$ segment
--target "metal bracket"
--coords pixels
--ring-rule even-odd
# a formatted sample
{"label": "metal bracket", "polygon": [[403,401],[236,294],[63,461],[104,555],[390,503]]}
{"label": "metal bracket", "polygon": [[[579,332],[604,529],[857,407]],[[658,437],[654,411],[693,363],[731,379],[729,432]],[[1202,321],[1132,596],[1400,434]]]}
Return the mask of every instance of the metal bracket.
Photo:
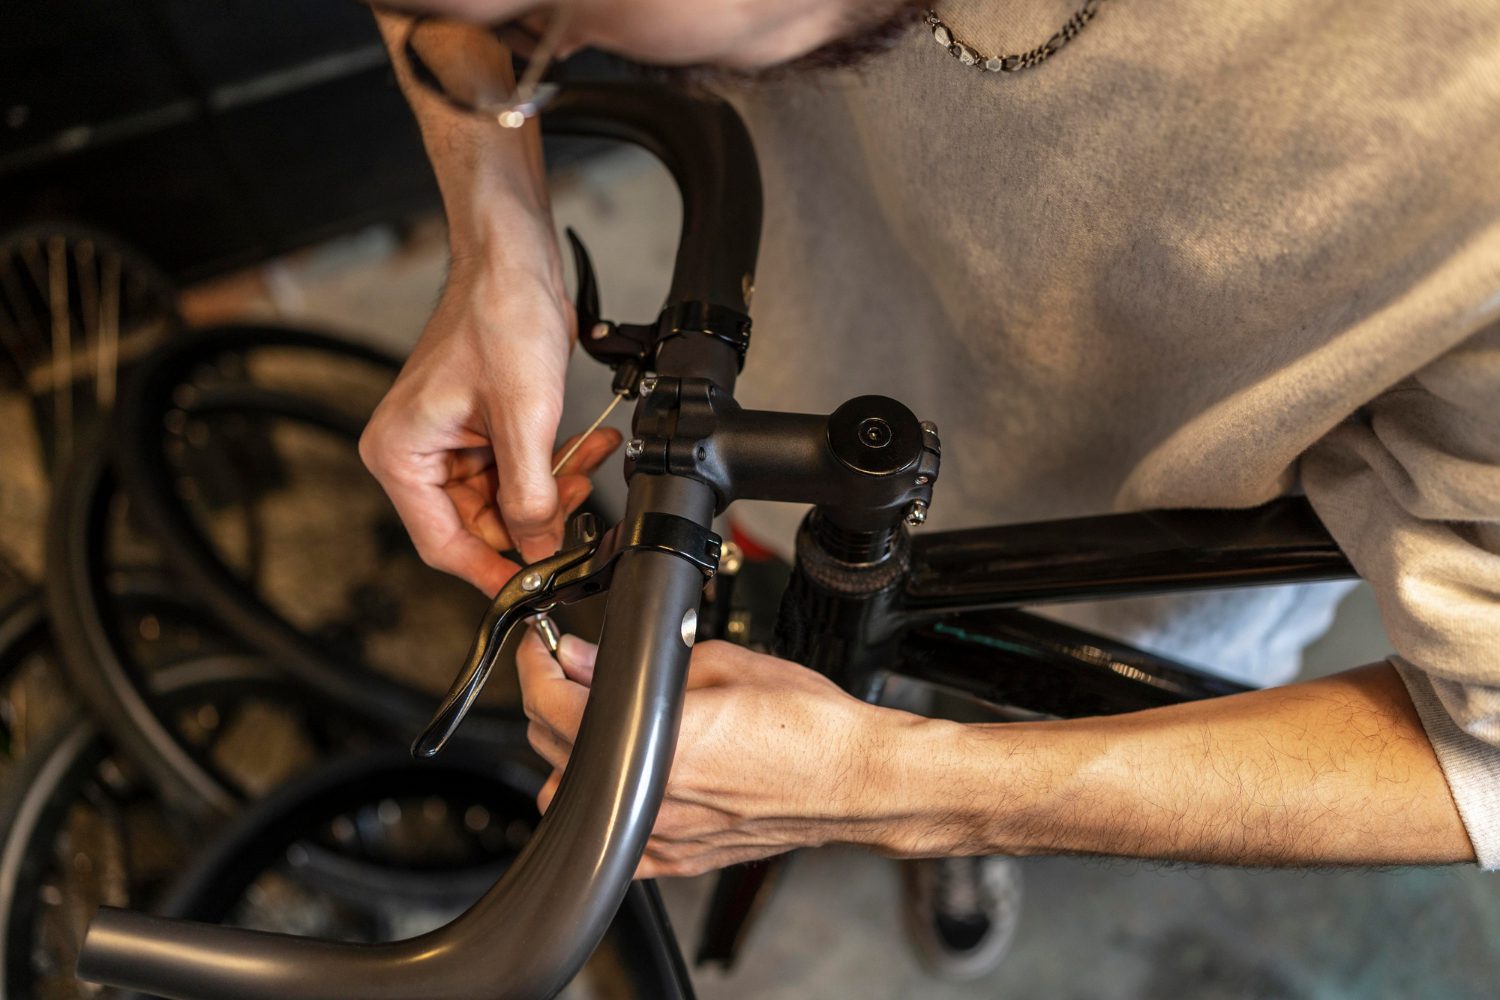
{"label": "metal bracket", "polygon": [[718,535],[689,519],[661,512],[647,512],[629,521],[621,521],[601,536],[595,516],[582,511],[569,520],[562,549],[555,555],[522,568],[502,587],[482,621],[464,665],[435,714],[413,743],[410,752],[419,759],[435,756],[453,736],[488,679],[510,630],[526,618],[607,590],[620,554],[635,549],[668,553],[683,558],[699,568],[707,582],[716,573],[723,543]]}

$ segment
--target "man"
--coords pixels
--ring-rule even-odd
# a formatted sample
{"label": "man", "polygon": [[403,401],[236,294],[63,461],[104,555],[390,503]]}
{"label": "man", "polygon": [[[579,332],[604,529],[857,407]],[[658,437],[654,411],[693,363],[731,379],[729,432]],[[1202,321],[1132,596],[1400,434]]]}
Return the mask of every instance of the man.
{"label": "man", "polygon": [[[717,643],[697,648],[670,789],[641,874],[691,874],[805,845],[855,842],[899,857],[1082,852],[1227,864],[1500,864],[1500,123],[1500,14],[1467,1],[1224,5],[1206,0],[1114,0],[1046,62],[1012,74],[982,69],[990,54],[1031,49],[1070,17],[1074,0],[937,0],[941,48],[930,24],[899,36],[891,51],[848,71],[792,74],[732,91],[760,153],[768,210],[755,304],[756,340],[740,400],[827,410],[855,392],[887,392],[944,427],[945,468],[933,515],[950,526],[1163,507],[1246,507],[1301,489],[1377,596],[1398,657],[1322,680],[1109,719],[985,726],[933,721],[858,703],[804,668]],[[556,481],[548,473],[572,328],[533,127],[512,133],[465,120],[413,94],[452,224],[453,273],[433,320],[362,444],[426,560],[493,592],[516,569],[494,553],[515,544],[529,560],[548,554],[617,435],[591,437]],[[896,5],[839,0],[577,0],[565,44],[598,46],[649,62],[767,68],[885,19]],[[1313,620],[1326,619],[1334,592],[1316,588],[1082,611],[1195,660],[1265,682],[1285,679]],[[519,660],[534,744],[561,774],[587,693],[593,650],[569,637],[556,664],[529,641]],[[505,0],[468,0],[461,13],[493,21],[529,5]],[[788,538],[785,516],[750,512],[762,536]]]}

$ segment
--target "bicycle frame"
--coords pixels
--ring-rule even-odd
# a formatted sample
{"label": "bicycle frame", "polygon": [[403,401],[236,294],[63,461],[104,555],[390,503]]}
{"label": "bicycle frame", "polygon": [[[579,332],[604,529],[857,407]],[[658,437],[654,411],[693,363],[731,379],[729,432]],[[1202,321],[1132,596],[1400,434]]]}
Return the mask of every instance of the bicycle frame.
{"label": "bicycle frame", "polygon": [[1016,610],[1020,606],[1161,593],[1339,579],[1355,572],[1304,500],[1290,497],[1248,510],[1184,510],[1135,513],[928,534],[912,539],[911,573],[891,615],[903,630],[894,672],[957,689],[984,700],[1060,717],[1111,714],[1246,690],[1243,686],[1155,654]]}

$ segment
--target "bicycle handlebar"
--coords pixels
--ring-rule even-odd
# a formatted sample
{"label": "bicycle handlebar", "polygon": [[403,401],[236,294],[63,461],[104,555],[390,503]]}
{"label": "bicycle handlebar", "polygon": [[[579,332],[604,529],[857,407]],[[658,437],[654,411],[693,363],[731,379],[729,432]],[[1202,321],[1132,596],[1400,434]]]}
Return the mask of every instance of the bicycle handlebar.
{"label": "bicycle handlebar", "polygon": [[[621,554],[612,583],[594,679],[571,759],[555,799],[526,848],[498,883],[468,911],[444,927],[406,941],[374,945],[348,944],[180,921],[109,908],[101,909],[87,932],[77,968],[80,978],[179,1000],[326,1000],[343,996],[374,1000],[471,1000],[482,997],[527,1000],[554,995],[572,978],[596,947],[629,886],[660,807],[675,747],[691,643],[684,619],[700,605],[703,578],[698,566],[669,553],[637,549]],[[607,136],[641,145],[664,161],[682,191],[684,224],[668,302],[702,301],[746,311],[760,233],[760,185],[753,149],[739,118],[722,102],[701,101],[650,86],[591,85],[564,89],[546,117],[547,130]],[[635,475],[630,482],[626,518],[660,511],[710,526],[715,496],[704,483],[669,475]],[[739,360],[732,347],[710,336],[667,340],[656,358],[660,374],[710,378],[732,394]]]}

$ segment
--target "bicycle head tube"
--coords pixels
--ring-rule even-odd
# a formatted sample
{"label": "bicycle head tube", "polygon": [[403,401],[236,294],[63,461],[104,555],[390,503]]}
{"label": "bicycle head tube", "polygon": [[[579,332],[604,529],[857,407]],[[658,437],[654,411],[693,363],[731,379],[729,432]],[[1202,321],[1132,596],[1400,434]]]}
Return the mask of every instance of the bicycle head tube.
{"label": "bicycle head tube", "polygon": [[[555,798],[525,849],[493,888],[453,922],[418,937],[388,944],[349,944],[173,920],[106,907],[94,918],[83,944],[77,971],[81,979],[178,1000],[473,1000],[479,998],[526,1000],[553,996],[567,984],[597,946],[629,887],[662,801],[678,730],[692,635],[687,625],[702,601],[703,569],[671,551],[634,548],[619,553],[600,643],[598,666],[571,759]],[[610,85],[567,87],[544,117],[544,129],[620,139],[642,145],[668,165],[683,195],[683,225],[668,303],[745,311],[760,237],[760,186],[753,148],[739,118],[723,102],[699,100],[649,85]],[[664,375],[712,379],[724,393],[732,393],[741,357],[734,345],[716,336],[683,336],[674,328],[655,353],[652,367]],[[716,498],[705,483],[669,474],[632,476],[626,520],[665,513],[709,528]]]}

